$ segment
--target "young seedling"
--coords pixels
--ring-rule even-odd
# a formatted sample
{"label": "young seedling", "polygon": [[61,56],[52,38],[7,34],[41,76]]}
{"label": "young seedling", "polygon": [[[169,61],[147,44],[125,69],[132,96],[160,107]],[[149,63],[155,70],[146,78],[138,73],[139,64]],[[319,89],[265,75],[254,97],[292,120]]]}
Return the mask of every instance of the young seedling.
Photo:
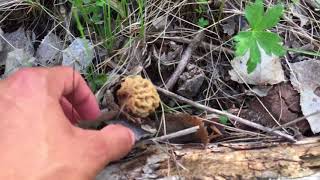
{"label": "young seedling", "polygon": [[99,90],[104,84],[108,79],[108,76],[106,74],[102,73],[95,72],[94,67],[95,66],[91,65],[87,68],[87,72],[85,77],[88,82],[89,86],[93,92],[95,92]]}
{"label": "young seedling", "polygon": [[228,121],[229,123],[229,118],[227,116],[223,115],[219,116],[219,123],[223,124],[224,125],[228,125],[229,124]]}
{"label": "young seedling", "polygon": [[246,31],[242,31],[237,34],[234,38],[236,42],[236,49],[235,54],[237,57],[245,55],[249,51],[250,56],[247,62],[247,68],[248,74],[252,73],[255,69],[257,65],[261,62],[261,54],[260,47],[264,50],[267,55],[272,56],[270,55],[283,56],[287,50],[281,45],[282,40],[280,36],[274,33],[266,31],[266,30],[275,26],[279,22],[284,10],[283,6],[279,4],[274,6],[270,8],[265,12],[262,0],[256,0],[255,3],[250,5],[245,8],[245,16],[251,28],[250,30]]}
{"label": "young seedling", "polygon": [[[202,14],[206,12],[208,0],[196,0],[197,6],[198,7],[194,10],[200,15],[202,16],[204,15]],[[205,18],[204,17],[200,17],[198,20],[197,25],[203,28],[204,28],[209,25],[209,21]]]}
{"label": "young seedling", "polygon": [[204,28],[209,25],[209,21],[208,20],[203,18],[204,17],[202,17],[198,19],[198,26],[202,27],[203,28]]}

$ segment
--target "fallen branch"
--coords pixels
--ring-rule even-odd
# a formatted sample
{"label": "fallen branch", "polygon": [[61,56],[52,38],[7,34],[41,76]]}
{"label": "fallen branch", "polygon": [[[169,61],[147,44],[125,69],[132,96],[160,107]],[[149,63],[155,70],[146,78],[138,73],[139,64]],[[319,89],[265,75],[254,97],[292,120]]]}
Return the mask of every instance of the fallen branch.
{"label": "fallen branch", "polygon": [[174,72],[169,79],[166,84],[166,87],[171,90],[176,83],[179,78],[179,77],[184,70],[187,65],[189,62],[193,51],[197,45],[202,39],[203,35],[203,31],[202,31],[198,33],[190,43],[185,51],[183,52],[181,60],[180,60],[178,65]]}
{"label": "fallen branch", "polygon": [[253,122],[247,120],[229,113],[212,108],[209,107],[193,101],[178,95],[162,88],[158,87],[157,86],[157,90],[162,93],[175,99],[181,102],[183,102],[191,105],[200,109],[202,109],[212,113],[215,113],[220,115],[224,115],[231,119],[232,119],[246,125],[263,131],[269,133],[273,134],[277,136],[280,136],[284,138],[293,142],[296,142],[296,140],[291,136],[287,134],[283,133],[279,131],[275,131],[272,129]]}
{"label": "fallen branch", "polygon": [[171,139],[183,136],[197,132],[197,130],[201,127],[197,126],[196,126],[189,128],[185,129],[172,133],[158,137],[156,137],[149,140],[153,141],[162,141]]}
{"label": "fallen branch", "polygon": [[[222,51],[232,55],[234,54],[234,51],[231,49],[224,47],[220,45],[220,46],[207,43],[203,41],[199,43],[199,46],[207,50],[212,51]],[[182,37],[178,37],[179,36],[175,37],[159,37],[163,39],[175,41],[181,43],[189,44],[194,40]]]}

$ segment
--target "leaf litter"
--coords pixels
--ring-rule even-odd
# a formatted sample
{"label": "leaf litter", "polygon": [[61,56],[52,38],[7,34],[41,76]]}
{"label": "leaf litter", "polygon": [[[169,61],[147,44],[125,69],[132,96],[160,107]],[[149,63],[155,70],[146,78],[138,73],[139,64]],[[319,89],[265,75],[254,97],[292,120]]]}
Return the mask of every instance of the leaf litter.
{"label": "leaf litter", "polygon": [[[161,107],[152,115],[147,118],[161,124],[150,129],[158,129],[158,133],[141,131],[141,127],[149,127],[145,124],[138,128],[123,122],[121,123],[135,130],[138,141],[146,136],[165,136],[171,133],[179,132],[197,126],[201,127],[193,133],[162,141],[169,144],[174,142],[186,144],[197,142],[204,144],[225,142],[258,141],[262,139],[278,141],[276,137],[251,127],[246,126],[227,116],[207,115],[208,110],[194,108],[200,105],[225,112],[234,112],[235,115],[268,128],[276,128],[297,118],[301,118],[317,110],[317,106],[319,90],[312,83],[318,84],[314,76],[311,84],[304,81],[306,77],[310,77],[312,66],[318,66],[313,63],[307,65],[298,64],[306,61],[310,56],[290,51],[288,54],[284,46],[306,50],[316,51],[319,44],[318,36],[320,31],[317,25],[319,18],[314,9],[306,4],[285,2],[281,5],[271,3],[265,8],[261,0],[246,3],[245,9],[238,1],[208,1],[203,4],[201,13],[191,11],[200,7],[193,3],[170,1],[147,1],[142,24],[141,15],[136,16],[138,11],[128,13],[128,17],[121,19],[120,32],[115,31],[116,45],[110,50],[104,46],[104,42],[91,27],[85,27],[85,34],[88,39],[79,38],[74,25],[59,27],[54,27],[55,23],[49,24],[47,29],[43,30],[40,19],[40,26],[32,24],[28,27],[22,27],[10,18],[6,19],[1,27],[4,31],[3,36],[11,32],[20,31],[20,35],[12,36],[26,45],[20,46],[12,42],[17,51],[7,52],[9,59],[5,58],[7,65],[1,66],[8,70],[18,59],[17,68],[32,65],[46,66],[61,65],[74,67],[85,75],[89,66],[92,72],[98,72],[109,78],[100,84],[104,87],[96,90],[102,94],[113,88],[109,82],[118,77],[130,75],[130,69],[137,65],[142,66],[141,75],[149,79],[157,86],[165,89],[166,84],[177,67],[188,47],[194,41],[194,37],[201,32],[204,36],[188,55],[187,63],[179,73],[169,90],[179,98],[187,98],[198,104],[188,103],[183,103],[165,94],[161,94]],[[314,134],[319,130],[314,116],[280,130],[285,134],[295,136],[313,136],[305,132],[310,131],[310,125]],[[4,50],[9,44],[5,41],[0,41],[3,46],[0,56],[2,57]],[[291,75],[297,76],[301,86],[297,86]],[[103,109],[107,98],[103,97],[99,102]],[[139,36],[140,27],[145,27],[143,36]],[[249,26],[245,26],[242,10]],[[104,53],[94,53],[98,49],[103,49]],[[134,9],[136,5],[129,4],[130,8]],[[297,134],[291,132],[290,129],[297,130]],[[304,72],[296,69],[304,67]],[[62,3],[58,6],[69,7]],[[35,31],[30,34],[31,27]],[[145,167],[146,172],[151,170]],[[75,37],[73,42],[70,37]],[[235,51],[231,49],[235,45]],[[309,102],[315,99],[317,102]]]}
{"label": "leaf litter", "polygon": [[[295,89],[300,93],[301,99],[300,103],[302,111],[305,116],[310,114],[316,112],[320,111],[320,92],[319,94],[320,88],[320,63],[318,60],[311,59],[300,62],[292,63],[290,64],[292,71],[290,77],[291,82]],[[314,134],[320,132],[320,125],[319,118],[320,120],[320,115],[315,115],[313,116],[307,117],[307,119]]]}
{"label": "leaf litter", "polygon": [[261,53],[261,62],[256,66],[255,70],[248,74],[247,69],[247,64],[250,60],[249,59],[249,53],[247,53],[243,56],[241,57],[237,57],[231,61],[231,66],[232,64],[233,69],[229,71],[232,80],[241,83],[247,83],[253,85],[272,85],[280,83],[286,81],[286,79],[281,63],[280,58],[276,56],[270,56],[266,54],[262,48],[259,48],[259,49]]}

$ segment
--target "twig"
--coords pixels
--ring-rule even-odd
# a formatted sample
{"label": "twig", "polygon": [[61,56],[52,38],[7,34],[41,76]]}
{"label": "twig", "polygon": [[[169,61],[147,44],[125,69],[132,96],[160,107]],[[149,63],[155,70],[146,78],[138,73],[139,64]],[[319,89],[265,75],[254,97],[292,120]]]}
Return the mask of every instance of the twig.
{"label": "twig", "polygon": [[171,76],[166,84],[166,87],[171,90],[176,83],[179,77],[184,70],[188,63],[189,63],[190,59],[191,56],[193,51],[197,45],[201,40],[203,36],[203,31],[202,31],[198,33],[190,43],[185,51],[183,52],[182,57],[177,67],[174,72]]}
{"label": "twig", "polygon": [[279,126],[272,129],[273,131],[281,129],[297,123],[298,122],[299,122],[306,119],[308,117],[320,114],[320,111],[315,111],[317,112],[314,112],[308,115],[301,117],[297,118],[294,120]]}
{"label": "twig", "polygon": [[293,142],[296,142],[296,140],[291,136],[287,134],[283,133],[279,131],[273,131],[271,128],[265,127],[261,125],[247,120],[229,113],[212,108],[209,107],[193,101],[178,95],[162,88],[158,87],[157,86],[157,90],[162,93],[173,98],[174,98],[179,101],[190,104],[191,105],[200,109],[202,109],[212,113],[215,113],[220,115],[224,115],[231,119],[235,120],[241,123],[246,125],[275,135],[280,136]]}
{"label": "twig", "polygon": [[183,136],[197,132],[197,130],[201,127],[197,126],[196,126],[182,130],[172,133],[158,137],[156,137],[148,140],[153,141],[162,141],[171,139]]}
{"label": "twig", "polygon": [[[205,49],[212,51],[222,51],[232,55],[234,54],[234,51],[231,49],[221,46],[210,44],[206,42],[200,42],[199,46]],[[175,41],[181,43],[190,44],[193,40],[187,38],[181,37],[161,37],[159,38]]]}

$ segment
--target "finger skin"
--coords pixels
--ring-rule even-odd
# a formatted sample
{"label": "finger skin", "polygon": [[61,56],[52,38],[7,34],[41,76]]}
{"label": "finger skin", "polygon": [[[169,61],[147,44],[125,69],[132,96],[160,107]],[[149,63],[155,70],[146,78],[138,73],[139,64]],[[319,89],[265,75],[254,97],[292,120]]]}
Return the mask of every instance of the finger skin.
{"label": "finger skin", "polygon": [[79,73],[68,67],[55,67],[48,73],[48,77],[49,81],[57,81],[56,86],[57,84],[56,92],[52,92],[59,97],[66,97],[76,110],[79,114],[82,119],[96,119],[100,114],[99,106],[97,102],[95,97],[87,84],[84,80]]}
{"label": "finger skin", "polygon": [[128,128],[121,125],[111,125],[104,127],[101,131],[87,130],[79,129],[78,133],[81,139],[86,139],[86,145],[88,154],[91,154],[92,161],[97,163],[98,169],[105,167],[105,165],[113,161],[118,160],[125,156],[132,148],[135,142],[135,137],[133,132]]}
{"label": "finger skin", "polygon": [[100,132],[100,136],[106,144],[107,147],[112,147],[107,152],[107,158],[106,160],[110,162],[116,160],[117,160],[123,157],[130,151],[133,146],[135,142],[135,136],[133,132],[129,129],[123,126],[119,125],[110,125],[103,128]]}
{"label": "finger skin", "polygon": [[72,107],[75,108],[75,115],[82,119],[95,119],[100,113],[99,107],[94,96],[81,75],[70,68],[62,67],[56,67],[54,68],[25,68],[20,70],[4,80],[0,81],[0,103],[1,118],[0,125],[0,147],[0,157],[1,161],[0,166],[0,179],[13,179],[13,177],[29,177],[29,179],[88,179],[88,177],[93,177],[110,162],[117,160],[126,155],[131,149],[134,143],[134,135],[132,131],[125,127],[118,125],[111,125],[106,127],[101,130],[84,130],[72,125],[68,120],[72,114]]}
{"label": "finger skin", "polygon": [[55,99],[60,101],[62,98],[66,98],[70,102],[73,107],[78,113],[81,119],[96,119],[100,114],[99,106],[94,95],[85,81],[78,72],[69,67],[65,67],[57,66],[59,67],[47,68],[42,67],[34,68],[23,68],[7,78],[5,81],[9,84],[13,81],[16,87],[17,91],[15,94],[19,94],[25,97],[29,97],[37,91],[37,87],[36,89],[34,85],[45,79],[48,92],[47,94]]}
{"label": "finger skin", "polygon": [[70,121],[73,124],[77,123],[77,122],[82,119],[81,118],[79,114],[74,108],[70,102],[69,102],[65,97],[61,98],[60,103],[62,107],[64,113]]}

